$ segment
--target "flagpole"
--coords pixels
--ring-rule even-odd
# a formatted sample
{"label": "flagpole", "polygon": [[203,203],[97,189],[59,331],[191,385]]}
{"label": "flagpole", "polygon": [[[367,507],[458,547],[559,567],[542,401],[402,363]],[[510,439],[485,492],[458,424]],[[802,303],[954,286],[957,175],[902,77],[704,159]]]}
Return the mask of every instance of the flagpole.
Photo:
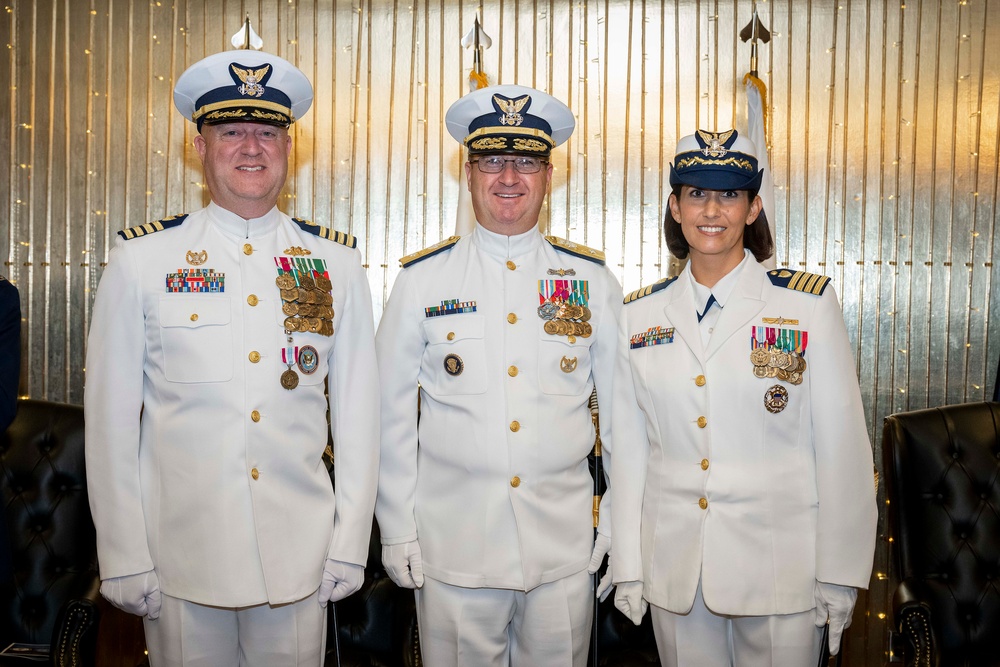
{"label": "flagpole", "polygon": [[[488,86],[489,82],[483,66],[483,51],[492,46],[492,40],[483,29],[481,17],[482,6],[477,9],[473,28],[462,38],[461,43],[463,48],[473,48],[473,66],[468,78],[469,92]],[[456,212],[455,235],[464,236],[472,232],[476,225],[476,218],[471,198],[465,178],[464,170],[460,170],[459,177],[459,194]],[[464,155],[466,150],[463,146],[460,150],[460,155]]]}
{"label": "flagpole", "polygon": [[772,270],[776,266],[777,242],[775,227],[776,215],[775,210],[773,174],[769,162],[767,138],[767,88],[758,71],[758,43],[767,44],[771,39],[770,33],[760,20],[754,0],[752,7],[752,18],[739,34],[740,39],[744,42],[750,41],[750,67],[743,79],[747,97],[747,138],[753,142],[757,150],[758,166],[764,171],[759,194],[763,204],[763,209],[774,245],[775,253],[761,264]]}

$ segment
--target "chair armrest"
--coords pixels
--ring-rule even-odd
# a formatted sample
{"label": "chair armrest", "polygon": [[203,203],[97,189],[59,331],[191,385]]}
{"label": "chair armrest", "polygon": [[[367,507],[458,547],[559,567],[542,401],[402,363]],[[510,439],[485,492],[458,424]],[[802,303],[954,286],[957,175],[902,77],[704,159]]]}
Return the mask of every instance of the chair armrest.
{"label": "chair armrest", "polygon": [[54,628],[50,651],[50,664],[56,667],[96,667],[96,652],[100,614],[96,603],[86,597],[68,600],[61,609]]}
{"label": "chair armrest", "polygon": [[918,667],[938,667],[939,659],[932,623],[932,612],[922,583],[912,579],[907,579],[900,582],[894,593],[892,609],[897,632],[906,640],[907,657],[906,664]]}

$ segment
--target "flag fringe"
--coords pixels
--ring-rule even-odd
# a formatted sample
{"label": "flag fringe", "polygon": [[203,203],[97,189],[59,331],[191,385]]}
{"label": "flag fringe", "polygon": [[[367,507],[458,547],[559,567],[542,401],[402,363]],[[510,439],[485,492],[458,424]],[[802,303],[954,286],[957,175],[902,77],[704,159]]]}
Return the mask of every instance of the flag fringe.
{"label": "flag fringe", "polygon": [[489,84],[488,79],[485,73],[479,72],[472,70],[469,75],[470,90],[472,91],[487,87]]}
{"label": "flag fringe", "polygon": [[748,72],[743,78],[743,85],[751,84],[757,89],[761,97],[765,138],[768,134],[768,110],[767,91],[766,84],[759,78]]}

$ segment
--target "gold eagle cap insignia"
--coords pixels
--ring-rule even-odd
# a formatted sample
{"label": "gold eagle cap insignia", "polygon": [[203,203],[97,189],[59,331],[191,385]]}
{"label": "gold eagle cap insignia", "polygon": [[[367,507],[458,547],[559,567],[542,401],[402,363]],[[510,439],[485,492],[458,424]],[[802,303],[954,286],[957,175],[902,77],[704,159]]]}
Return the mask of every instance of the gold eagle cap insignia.
{"label": "gold eagle cap insignia", "polygon": [[241,68],[234,64],[230,64],[232,69],[243,83],[238,89],[240,94],[257,97],[261,97],[264,93],[264,87],[260,83],[267,75],[271,66],[269,65],[256,69],[247,69]]}
{"label": "gold eagle cap insignia", "polygon": [[517,99],[506,99],[494,94],[494,101],[503,113],[500,118],[501,125],[508,125],[515,126],[520,125],[523,121],[523,117],[519,112],[530,102],[530,94]]}

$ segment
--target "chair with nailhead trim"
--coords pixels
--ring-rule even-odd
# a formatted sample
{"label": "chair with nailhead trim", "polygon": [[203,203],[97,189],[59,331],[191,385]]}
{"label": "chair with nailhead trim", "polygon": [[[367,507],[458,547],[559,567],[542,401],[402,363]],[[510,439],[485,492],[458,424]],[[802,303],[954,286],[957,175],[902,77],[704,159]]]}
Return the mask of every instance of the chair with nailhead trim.
{"label": "chair with nailhead trim", "polygon": [[888,504],[888,523],[897,585],[893,601],[894,636],[889,639],[893,653],[902,653],[906,664],[922,666],[1000,666],[1000,403],[989,402],[946,406],[890,415],[884,420],[883,452]]}
{"label": "chair with nailhead trim", "polygon": [[[0,496],[9,542],[10,572],[0,572],[0,650],[14,642],[50,645],[50,666],[75,665],[85,667],[94,665],[99,615],[96,603],[99,592],[95,533],[88,502],[84,458],[84,420],[82,407],[34,400],[20,400],[16,420],[0,438]],[[0,666],[38,664],[24,659],[0,657]]]}

